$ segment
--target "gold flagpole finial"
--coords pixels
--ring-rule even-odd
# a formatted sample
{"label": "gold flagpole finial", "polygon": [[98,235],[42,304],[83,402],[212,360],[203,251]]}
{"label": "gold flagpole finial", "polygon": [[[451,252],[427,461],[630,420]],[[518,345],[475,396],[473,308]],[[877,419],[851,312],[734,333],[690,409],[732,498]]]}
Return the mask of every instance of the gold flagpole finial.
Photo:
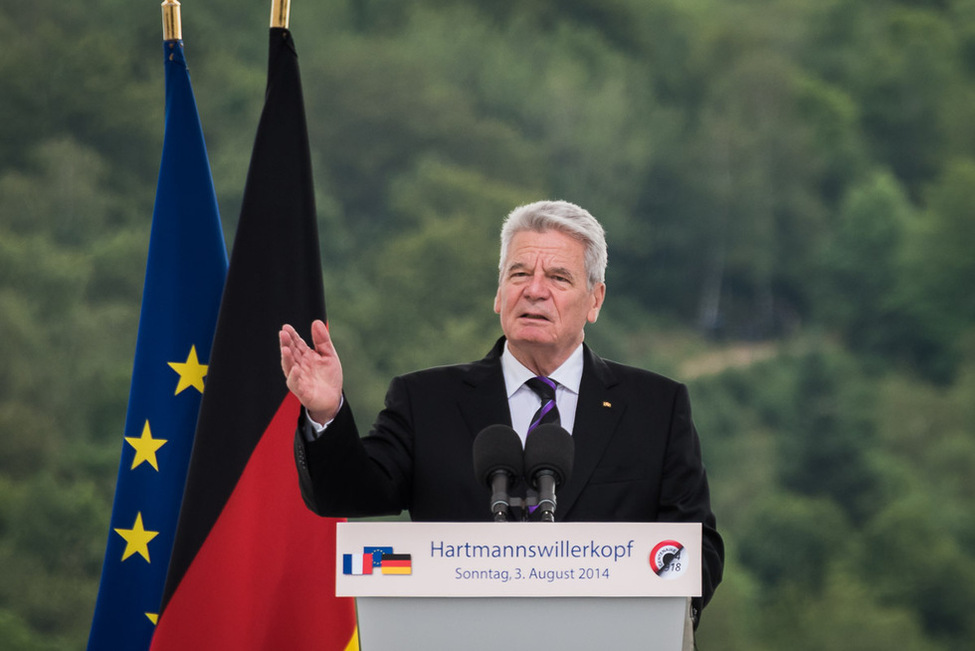
{"label": "gold flagpole finial", "polygon": [[275,28],[281,28],[288,29],[290,18],[290,0],[272,0],[270,27]]}
{"label": "gold flagpole finial", "polygon": [[161,3],[163,26],[163,37],[164,41],[177,40],[182,40],[181,27],[180,4],[177,0],[165,0]]}

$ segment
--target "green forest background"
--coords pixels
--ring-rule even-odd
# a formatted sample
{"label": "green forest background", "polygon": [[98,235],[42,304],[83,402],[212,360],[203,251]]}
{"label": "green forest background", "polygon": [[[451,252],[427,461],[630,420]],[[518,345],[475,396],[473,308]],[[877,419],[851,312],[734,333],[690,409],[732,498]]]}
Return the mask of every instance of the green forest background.
{"label": "green forest background", "polygon": [[[664,372],[689,384],[718,518],[728,549],[726,577],[704,615],[697,642],[706,651],[936,651],[975,648],[975,223],[975,0],[293,0],[291,25],[300,56],[313,157],[329,316],[346,370],[347,389],[364,420],[378,409],[391,374],[433,364],[481,358],[500,331],[493,311],[499,221],[515,205],[540,198],[564,198],[590,209],[607,227],[610,250],[607,305],[587,339],[601,355]],[[160,9],[157,0],[5,1],[0,16],[0,646],[10,651],[84,648],[99,579],[119,458],[162,135],[164,99]],[[231,244],[265,84],[269,0],[184,0],[183,33],[227,238]]]}

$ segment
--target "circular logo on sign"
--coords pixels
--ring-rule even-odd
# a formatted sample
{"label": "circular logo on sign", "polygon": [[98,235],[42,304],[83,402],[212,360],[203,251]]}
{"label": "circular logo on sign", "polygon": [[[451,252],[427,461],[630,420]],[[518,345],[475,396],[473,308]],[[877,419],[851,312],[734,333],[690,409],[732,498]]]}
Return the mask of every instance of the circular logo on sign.
{"label": "circular logo on sign", "polygon": [[675,578],[684,572],[686,565],[681,555],[685,548],[680,542],[672,540],[664,540],[655,545],[652,550],[649,557],[649,562],[652,569],[658,576],[666,579]]}

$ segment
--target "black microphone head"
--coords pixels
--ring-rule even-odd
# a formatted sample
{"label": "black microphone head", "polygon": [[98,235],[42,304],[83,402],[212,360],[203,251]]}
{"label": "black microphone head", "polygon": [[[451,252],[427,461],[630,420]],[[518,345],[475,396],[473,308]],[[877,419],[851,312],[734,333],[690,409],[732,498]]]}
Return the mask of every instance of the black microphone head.
{"label": "black microphone head", "polygon": [[473,444],[473,461],[475,474],[480,482],[487,484],[490,488],[493,474],[500,470],[515,478],[521,477],[524,470],[524,458],[521,440],[517,433],[510,427],[498,424],[489,426],[480,432],[476,437]]}
{"label": "black microphone head", "polygon": [[570,434],[563,428],[552,423],[547,423],[539,426],[527,436],[525,445],[524,462],[528,477],[534,482],[537,473],[544,470],[551,471],[555,476],[556,486],[561,486],[567,481],[572,471],[574,459],[574,442]]}

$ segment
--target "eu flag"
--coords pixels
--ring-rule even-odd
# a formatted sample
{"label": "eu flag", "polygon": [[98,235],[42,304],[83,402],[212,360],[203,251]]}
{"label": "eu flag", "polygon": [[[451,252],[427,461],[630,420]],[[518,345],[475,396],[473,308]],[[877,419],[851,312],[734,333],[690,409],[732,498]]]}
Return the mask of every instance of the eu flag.
{"label": "eu flag", "polygon": [[157,619],[177,522],[228,262],[205,144],[185,59],[182,40],[164,41],[166,94],[165,133],[151,231],[136,350],[115,496],[98,597],[88,644],[88,650],[148,650]]}

